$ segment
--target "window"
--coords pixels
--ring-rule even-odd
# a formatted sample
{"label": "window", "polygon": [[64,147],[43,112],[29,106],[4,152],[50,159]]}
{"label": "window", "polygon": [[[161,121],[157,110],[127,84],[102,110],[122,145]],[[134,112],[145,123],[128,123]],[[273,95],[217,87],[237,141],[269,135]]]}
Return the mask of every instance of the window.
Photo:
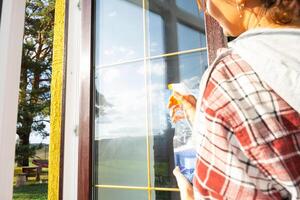
{"label": "window", "polygon": [[165,1],[151,0],[144,2],[140,0],[95,0],[95,30],[94,34],[95,42],[94,46],[95,60],[95,114],[93,152],[93,198],[105,200],[116,199],[147,199],[151,200],[158,199],[172,200],[180,198],[175,180],[172,174],[174,167],[173,142],[174,130],[170,122],[167,106],[168,98],[171,92],[167,90],[167,84],[191,79],[196,77],[200,78],[207,66],[206,44],[203,19],[197,9],[195,1],[186,2],[173,0]]}
{"label": "window", "polygon": [[[179,194],[175,178],[172,173],[174,166],[173,142],[174,130],[170,122],[167,104],[170,92],[167,88],[167,84],[196,78],[200,79],[208,65],[207,57],[212,56],[208,51],[211,40],[206,40],[205,28],[209,28],[210,34],[215,32],[210,29],[216,27],[216,23],[211,23],[206,27],[203,14],[198,13],[195,0],[88,0],[83,2],[83,28],[83,50],[87,56],[83,59],[88,71],[88,63],[92,65],[90,76],[91,82],[87,81],[88,73],[82,79],[82,102],[91,102],[91,111],[87,110],[86,103],[82,105],[79,152],[79,171],[78,194],[79,199],[104,199],[175,200],[179,199]],[[91,89],[91,95],[86,95],[88,89]],[[220,35],[220,29],[213,37]]]}

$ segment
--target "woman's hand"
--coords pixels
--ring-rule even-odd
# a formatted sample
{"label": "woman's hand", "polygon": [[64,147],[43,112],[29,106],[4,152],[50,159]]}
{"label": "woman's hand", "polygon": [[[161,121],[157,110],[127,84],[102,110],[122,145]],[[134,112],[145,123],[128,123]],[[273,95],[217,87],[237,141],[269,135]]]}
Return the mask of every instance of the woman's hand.
{"label": "woman's hand", "polygon": [[179,167],[176,167],[173,171],[173,173],[176,178],[177,182],[180,192],[181,200],[194,200],[193,186],[191,184],[184,176],[180,171]]}
{"label": "woman's hand", "polygon": [[181,94],[177,92],[173,92],[169,100],[168,108],[170,109],[170,114],[172,121],[176,123],[178,121],[186,117],[183,114],[179,115],[178,116],[178,111],[180,110],[184,110],[187,116],[188,120],[192,123],[193,123],[196,110],[196,105],[197,101],[195,97],[191,95],[181,95]]}

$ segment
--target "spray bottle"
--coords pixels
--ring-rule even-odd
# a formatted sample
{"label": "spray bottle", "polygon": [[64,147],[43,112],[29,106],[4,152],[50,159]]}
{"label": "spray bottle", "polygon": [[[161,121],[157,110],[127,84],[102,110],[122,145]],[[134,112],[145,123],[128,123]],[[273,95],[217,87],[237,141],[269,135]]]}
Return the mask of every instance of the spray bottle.
{"label": "spray bottle", "polygon": [[[175,132],[173,140],[174,156],[175,161],[175,165],[178,166],[182,174],[192,183],[192,181],[194,174],[196,159],[196,152],[192,140],[192,127],[188,119],[184,110],[178,110],[175,115],[184,115],[184,118],[179,120],[173,125],[175,128]],[[168,89],[179,93],[184,96],[189,95],[193,95],[195,96],[198,91],[199,84],[198,80],[195,85],[195,79],[189,83],[191,84],[186,84],[185,82],[169,84]],[[171,96],[170,100],[174,99],[173,100],[172,104],[176,105],[180,105],[182,103]]]}

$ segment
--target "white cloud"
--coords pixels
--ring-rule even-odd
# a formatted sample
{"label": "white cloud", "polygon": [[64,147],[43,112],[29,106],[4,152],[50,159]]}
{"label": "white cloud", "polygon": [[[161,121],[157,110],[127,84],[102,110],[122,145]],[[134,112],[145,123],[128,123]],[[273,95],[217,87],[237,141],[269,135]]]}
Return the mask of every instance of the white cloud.
{"label": "white cloud", "polygon": [[145,91],[137,90],[121,91],[114,96],[107,96],[108,101],[114,106],[106,111],[106,115],[101,116],[101,120],[96,121],[96,127],[98,127],[99,133],[95,135],[97,139],[109,138],[113,138],[125,136],[140,136],[145,135],[146,117],[145,119],[146,114]]}
{"label": "white cloud", "polygon": [[[108,64],[106,63],[112,64],[110,63],[115,63],[126,60],[133,59],[137,57],[137,52],[134,50],[129,46],[105,46],[99,51],[99,55],[98,55],[103,62],[103,63]],[[102,53],[103,52],[105,53]]]}
{"label": "white cloud", "polygon": [[111,69],[103,71],[101,75],[101,80],[103,80],[105,82],[110,83],[115,81],[119,78],[120,78],[121,75],[119,70],[117,69],[111,68]]}
{"label": "white cloud", "polygon": [[115,17],[117,14],[117,12],[115,11],[113,11],[109,13],[108,16],[111,17]]}
{"label": "white cloud", "polygon": [[136,70],[137,74],[143,75],[144,77],[145,73],[145,68],[143,67],[139,67],[137,71]]}
{"label": "white cloud", "polygon": [[162,76],[162,78],[163,78],[166,72],[165,71],[165,63],[163,60],[162,62],[151,64],[150,69],[151,67],[151,75],[154,76],[152,75],[157,76]]}
{"label": "white cloud", "polygon": [[42,138],[40,135],[33,133],[31,134],[29,139],[31,144],[38,143],[50,144],[49,143],[50,141],[50,137]]}

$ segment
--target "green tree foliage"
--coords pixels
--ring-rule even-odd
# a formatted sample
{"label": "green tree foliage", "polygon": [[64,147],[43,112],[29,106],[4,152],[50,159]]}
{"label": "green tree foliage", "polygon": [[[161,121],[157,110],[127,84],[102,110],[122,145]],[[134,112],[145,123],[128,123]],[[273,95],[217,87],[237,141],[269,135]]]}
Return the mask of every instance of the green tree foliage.
{"label": "green tree foliage", "polygon": [[17,127],[17,134],[19,138],[16,148],[16,160],[18,165],[28,166],[29,162],[29,158],[35,154],[36,147],[31,146],[29,143],[30,134],[40,134],[43,138],[49,135],[46,125],[49,121],[50,109],[50,91],[51,73],[52,51],[53,36],[54,16],[54,0],[26,0],[25,28],[24,32],[23,49],[19,97],[19,107]]}

